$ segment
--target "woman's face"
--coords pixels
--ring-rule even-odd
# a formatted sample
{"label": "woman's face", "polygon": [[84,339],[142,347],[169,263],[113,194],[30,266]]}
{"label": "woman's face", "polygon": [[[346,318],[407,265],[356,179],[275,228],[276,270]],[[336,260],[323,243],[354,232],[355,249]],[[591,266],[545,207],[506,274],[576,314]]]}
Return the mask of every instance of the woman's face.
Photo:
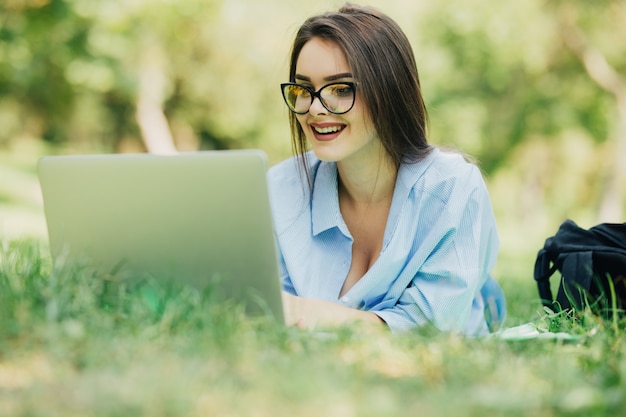
{"label": "woman's face", "polygon": [[[317,157],[321,160],[330,162],[367,161],[372,157],[379,158],[382,145],[363,102],[357,85],[354,106],[345,114],[333,114],[322,105],[319,98],[315,98],[307,113],[296,116]],[[296,66],[295,82],[308,86],[317,91],[322,87],[332,82],[358,82],[353,76],[344,53],[337,43],[317,38],[311,38],[303,47],[297,59]]]}

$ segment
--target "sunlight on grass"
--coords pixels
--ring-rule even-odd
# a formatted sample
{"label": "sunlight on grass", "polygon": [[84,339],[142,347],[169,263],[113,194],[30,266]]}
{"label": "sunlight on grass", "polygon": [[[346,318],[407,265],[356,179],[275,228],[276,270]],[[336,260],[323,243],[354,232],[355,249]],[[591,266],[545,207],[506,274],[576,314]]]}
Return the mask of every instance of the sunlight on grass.
{"label": "sunlight on grass", "polygon": [[[551,340],[507,341],[494,338],[475,339],[424,329],[403,334],[346,327],[320,333],[288,328],[269,319],[246,317],[236,304],[215,304],[209,295],[189,288],[144,281],[108,289],[99,274],[54,269],[44,246],[39,241],[3,241],[0,252],[0,415],[19,416],[82,415],[105,416],[252,416],[375,416],[422,412],[429,416],[468,416],[491,415],[522,416],[611,416],[626,405],[622,395],[626,373],[623,337],[624,320],[615,328],[612,323],[587,312],[579,316],[545,314],[535,320],[536,325],[581,335],[576,343]],[[513,293],[510,302],[518,301]]]}

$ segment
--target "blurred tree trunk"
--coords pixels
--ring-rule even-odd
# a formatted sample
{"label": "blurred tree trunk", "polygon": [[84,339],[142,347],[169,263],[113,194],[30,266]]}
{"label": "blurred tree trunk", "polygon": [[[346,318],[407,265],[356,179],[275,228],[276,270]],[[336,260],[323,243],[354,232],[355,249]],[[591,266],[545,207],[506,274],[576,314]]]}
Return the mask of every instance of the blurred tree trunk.
{"label": "blurred tree trunk", "polygon": [[616,110],[616,121],[613,133],[613,152],[608,153],[612,159],[606,161],[606,177],[598,215],[600,222],[624,222],[623,213],[626,183],[626,79],[612,67],[600,50],[590,43],[583,31],[577,26],[575,11],[570,7],[561,7],[558,13],[561,35],[565,44],[581,62],[589,77],[600,87],[614,97]]}
{"label": "blurred tree trunk", "polygon": [[141,50],[139,58],[139,86],[136,106],[137,110],[136,115],[141,132],[143,141],[149,153],[162,154],[170,154],[177,152],[168,122],[163,110],[163,105],[167,83],[167,78],[164,72],[161,58],[162,54],[155,42],[147,42]]}

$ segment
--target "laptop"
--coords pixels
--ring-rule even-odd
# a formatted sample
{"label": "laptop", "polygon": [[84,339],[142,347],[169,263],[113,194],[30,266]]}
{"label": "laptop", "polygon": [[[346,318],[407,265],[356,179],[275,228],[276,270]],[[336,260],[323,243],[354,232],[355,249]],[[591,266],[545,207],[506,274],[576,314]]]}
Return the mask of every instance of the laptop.
{"label": "laptop", "polygon": [[243,304],[250,314],[269,314],[284,322],[275,242],[266,180],[267,156],[261,150],[231,150],[227,151],[202,151],[170,155],[126,154],[51,156],[42,157],[37,164],[43,199],[51,254],[56,266],[88,265],[120,279],[145,279],[170,280],[204,289],[211,285],[211,294]]}

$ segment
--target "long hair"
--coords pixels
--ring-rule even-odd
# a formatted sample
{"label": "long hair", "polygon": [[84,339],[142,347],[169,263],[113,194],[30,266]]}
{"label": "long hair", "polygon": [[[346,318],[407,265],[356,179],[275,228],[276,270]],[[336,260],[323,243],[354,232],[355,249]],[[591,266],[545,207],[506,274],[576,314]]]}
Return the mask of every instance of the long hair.
{"label": "long hair", "polygon": [[[422,96],[417,67],[412,48],[408,39],[396,22],[381,12],[373,8],[347,3],[336,12],[331,12],[311,17],[304,22],[297,33],[292,46],[290,58],[289,81],[295,82],[296,63],[304,45],[314,37],[337,43],[343,51],[353,74],[358,83],[357,94],[361,94],[363,101],[385,150],[395,164],[418,162],[424,158],[432,149],[427,140],[428,115]],[[294,113],[289,113],[293,152],[300,157],[311,186],[306,165],[307,158],[302,157],[307,149],[307,139]]]}

